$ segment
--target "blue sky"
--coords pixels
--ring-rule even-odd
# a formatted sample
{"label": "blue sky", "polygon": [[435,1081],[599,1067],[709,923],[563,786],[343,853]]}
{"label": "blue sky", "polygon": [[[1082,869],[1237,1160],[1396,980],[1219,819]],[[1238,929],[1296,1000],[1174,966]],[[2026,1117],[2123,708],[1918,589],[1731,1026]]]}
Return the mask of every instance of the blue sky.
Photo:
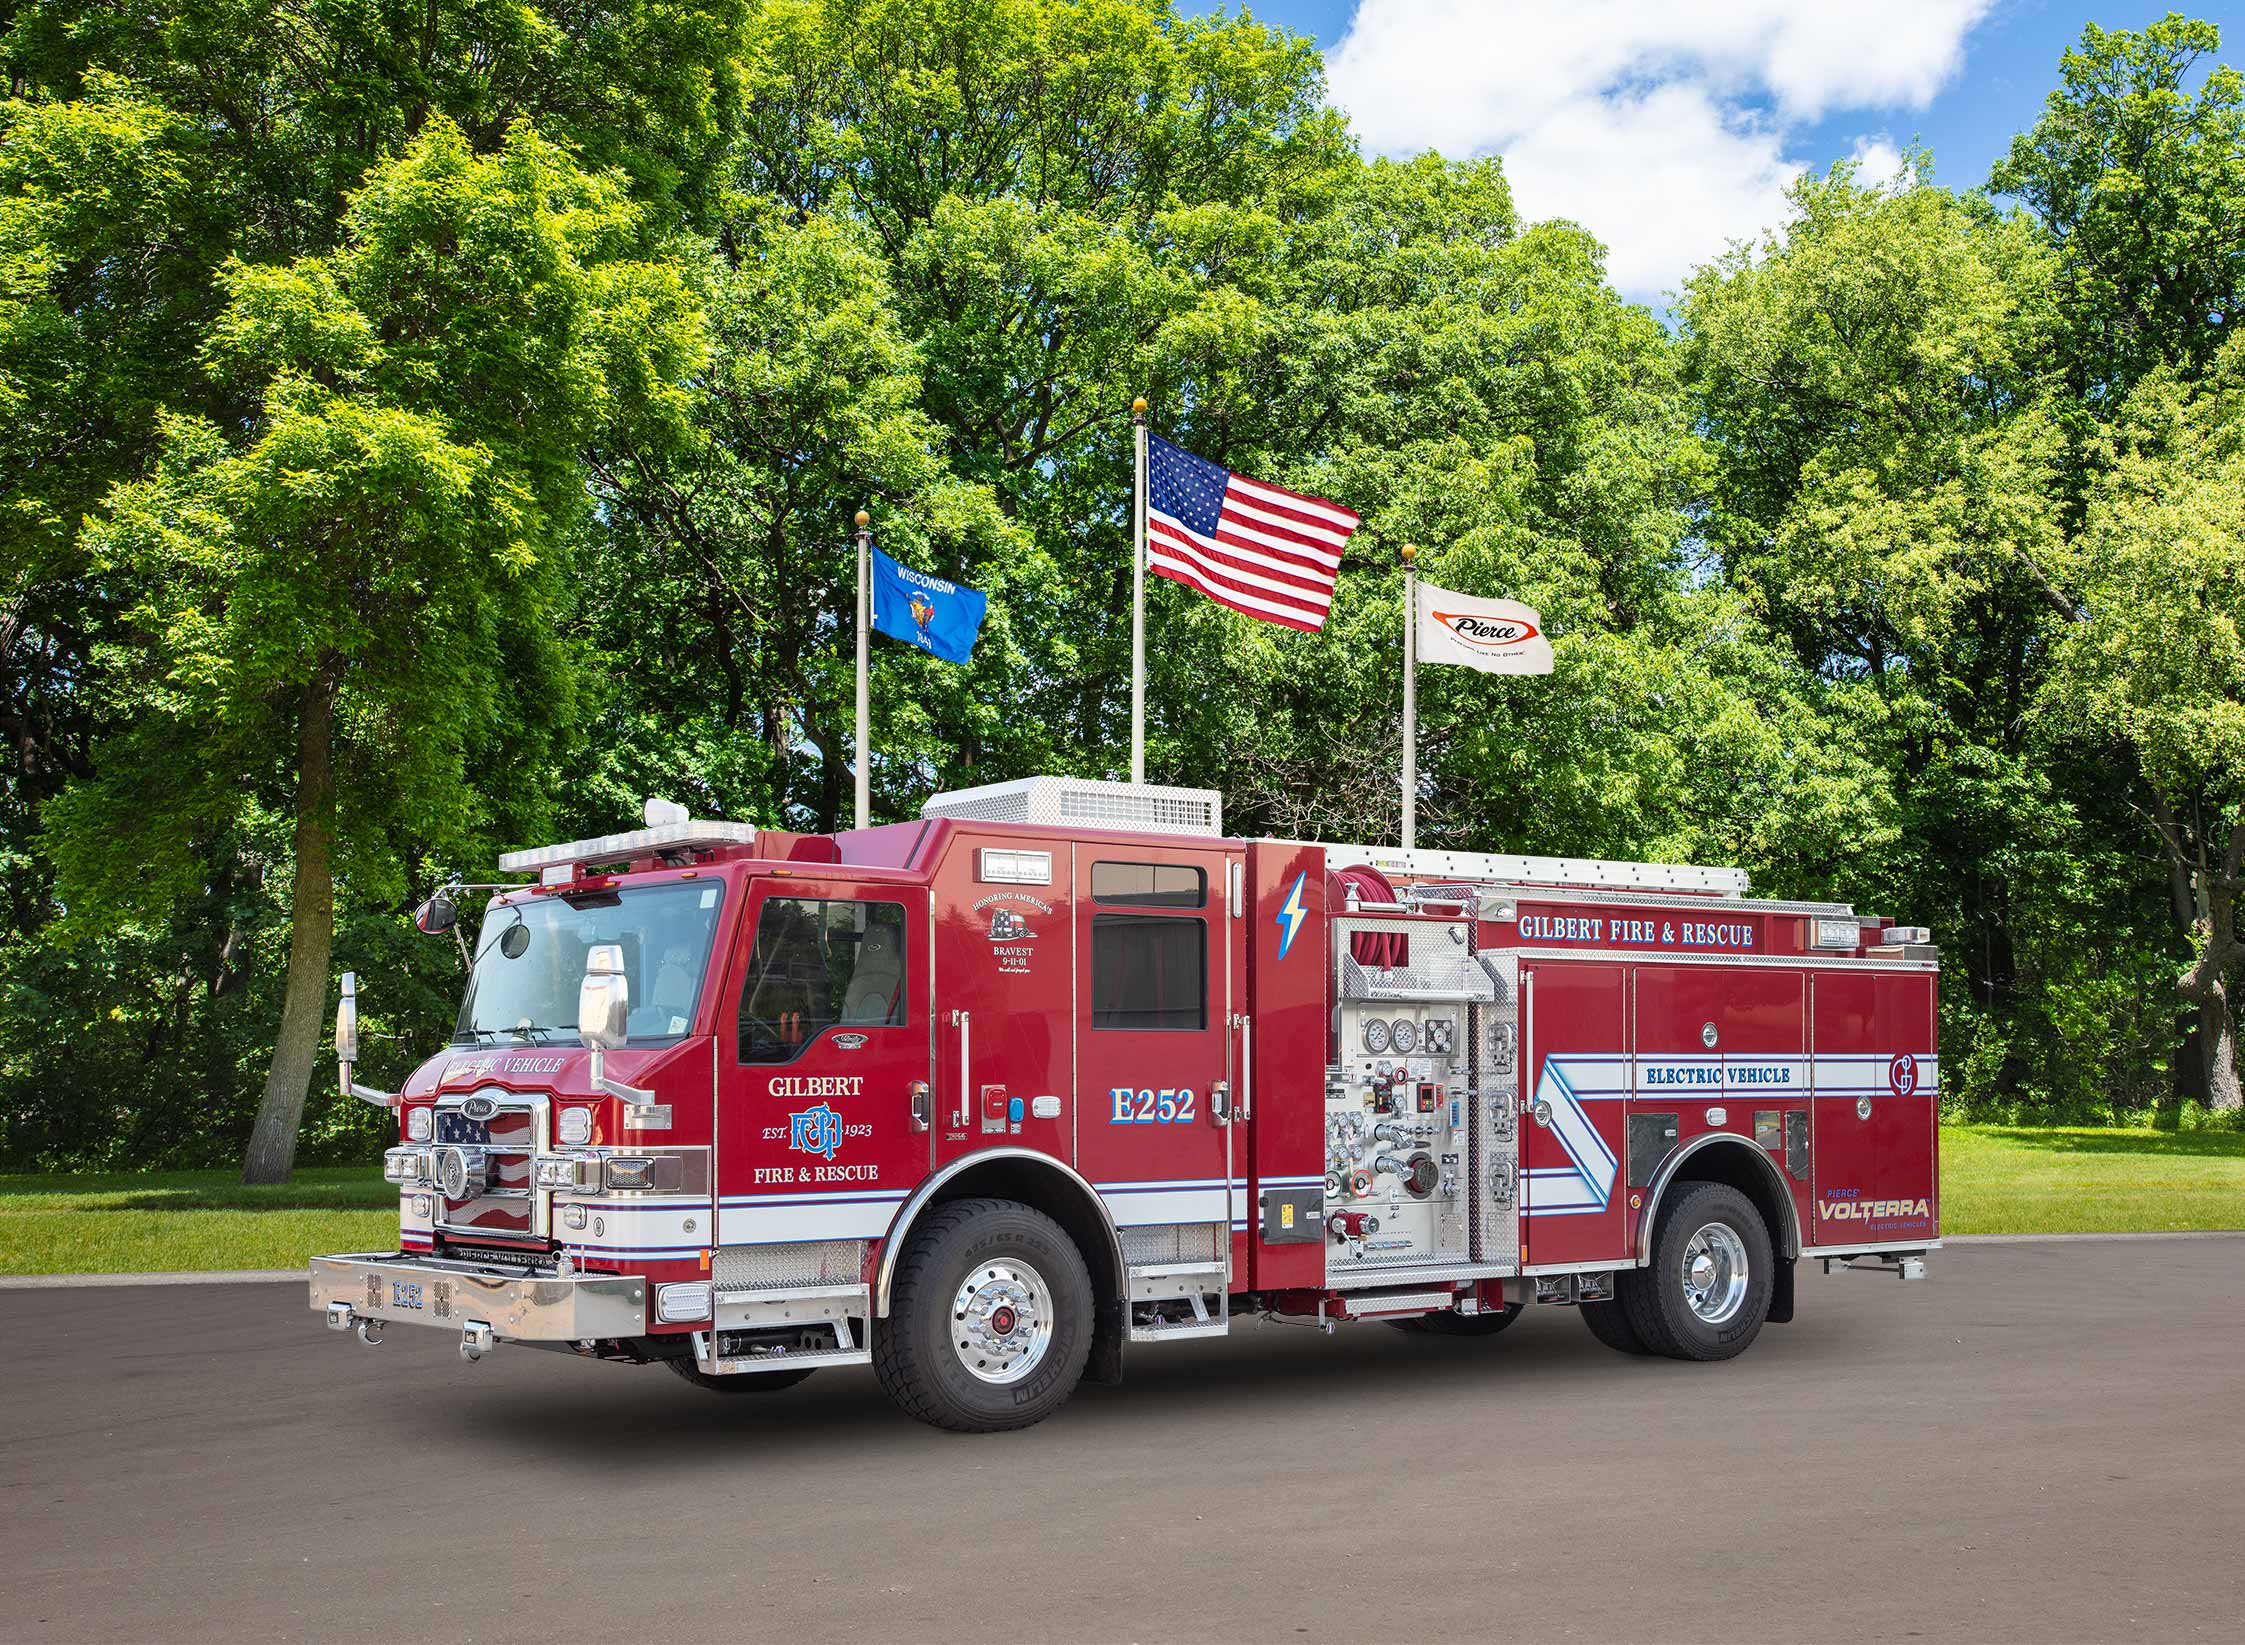
{"label": "blue sky", "polygon": [[[2106,28],[2138,28],[2173,9],[2167,4],[2083,4],[2081,0],[1526,0],[1250,0],[1254,16],[1314,36],[1327,51],[1330,88],[1372,152],[1501,153],[1525,213],[1581,220],[1609,244],[1611,275],[1625,294],[1659,308],[1690,267],[1780,218],[1782,187],[1794,172],[1856,155],[1877,172],[1915,139],[1932,150],[1936,180],[1955,187],[1979,185],[2056,84],[2059,57],[2091,20]],[[2225,61],[2245,64],[2245,4],[2181,6],[2184,12],[2222,25]],[[1184,12],[1212,12],[1217,4],[1178,0]]]}

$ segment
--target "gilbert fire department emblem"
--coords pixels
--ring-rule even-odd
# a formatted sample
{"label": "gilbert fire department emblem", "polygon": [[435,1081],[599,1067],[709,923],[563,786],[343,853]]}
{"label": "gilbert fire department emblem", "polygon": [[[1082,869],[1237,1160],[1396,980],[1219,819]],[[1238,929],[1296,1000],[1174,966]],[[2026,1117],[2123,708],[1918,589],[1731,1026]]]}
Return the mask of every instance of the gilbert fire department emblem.
{"label": "gilbert fire department emblem", "polygon": [[789,1114],[789,1148],[795,1151],[816,1154],[831,1160],[839,1147],[841,1138],[841,1116],[822,1102],[810,1110]]}
{"label": "gilbert fire department emblem", "polygon": [[1531,1306],[1574,1308],[1601,1343],[1659,1359],[1724,1360],[1792,1321],[1802,1260],[1917,1278],[1938,1243],[1936,957],[1929,933],[1834,903],[1754,899],[1741,870],[1231,837],[1210,790],[1041,777],[931,797],[918,822],[819,837],[759,830],[651,802],[643,829],[506,854],[485,884],[443,886],[416,923],[446,933],[472,891],[491,941],[477,941],[456,1040],[392,1093],[357,1084],[358,979],[345,976],[336,1028],[342,1088],[395,1116],[384,1172],[400,1196],[397,1249],[315,1258],[310,1297],[332,1327],[372,1340],[393,1323],[450,1331],[471,1360],[511,1340],[624,1366],[661,1365],[700,1388],[778,1391],[826,1368],[870,1364],[906,1410],[956,1430],[1016,1428],[1054,1413],[1084,1377],[1114,1378],[1143,1345],[1224,1337],[1234,1318],[1380,1323],[1456,1337],[1495,1337]]}

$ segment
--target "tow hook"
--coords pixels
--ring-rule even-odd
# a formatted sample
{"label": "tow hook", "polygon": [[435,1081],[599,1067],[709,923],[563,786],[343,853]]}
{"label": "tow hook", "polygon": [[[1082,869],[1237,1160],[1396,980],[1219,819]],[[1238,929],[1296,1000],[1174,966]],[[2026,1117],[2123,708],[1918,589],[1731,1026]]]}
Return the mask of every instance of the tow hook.
{"label": "tow hook", "polygon": [[481,1359],[494,1345],[493,1329],[487,1322],[471,1321],[464,1325],[459,1351],[463,1359],[472,1363]]}

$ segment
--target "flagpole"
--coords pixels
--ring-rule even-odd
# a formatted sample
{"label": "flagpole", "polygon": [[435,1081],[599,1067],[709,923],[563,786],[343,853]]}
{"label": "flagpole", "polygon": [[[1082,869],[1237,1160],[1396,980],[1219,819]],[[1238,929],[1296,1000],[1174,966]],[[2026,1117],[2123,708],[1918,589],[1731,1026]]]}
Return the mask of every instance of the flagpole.
{"label": "flagpole", "polygon": [[1404,850],[1415,848],[1416,798],[1416,700],[1415,689],[1416,648],[1415,545],[1406,542],[1399,550],[1404,569],[1404,652],[1401,793],[1402,814],[1401,843]]}
{"label": "flagpole", "polygon": [[1132,404],[1135,465],[1133,512],[1132,615],[1132,675],[1130,781],[1135,785],[1144,783],[1144,579],[1147,527],[1147,401],[1139,396]]}
{"label": "flagpole", "polygon": [[855,698],[855,827],[862,830],[869,826],[870,763],[869,734],[870,516],[866,510],[856,512],[857,606]]}

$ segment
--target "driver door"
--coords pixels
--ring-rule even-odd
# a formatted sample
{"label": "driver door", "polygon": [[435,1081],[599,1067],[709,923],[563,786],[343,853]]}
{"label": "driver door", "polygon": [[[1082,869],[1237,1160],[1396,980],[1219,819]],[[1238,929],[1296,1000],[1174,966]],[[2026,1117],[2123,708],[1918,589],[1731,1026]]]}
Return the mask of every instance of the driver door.
{"label": "driver door", "polygon": [[907,1194],[925,1177],[931,1145],[925,1117],[930,1073],[928,899],[922,886],[790,878],[753,880],[720,1013],[717,1044],[719,1243],[726,1246],[879,1238]]}

